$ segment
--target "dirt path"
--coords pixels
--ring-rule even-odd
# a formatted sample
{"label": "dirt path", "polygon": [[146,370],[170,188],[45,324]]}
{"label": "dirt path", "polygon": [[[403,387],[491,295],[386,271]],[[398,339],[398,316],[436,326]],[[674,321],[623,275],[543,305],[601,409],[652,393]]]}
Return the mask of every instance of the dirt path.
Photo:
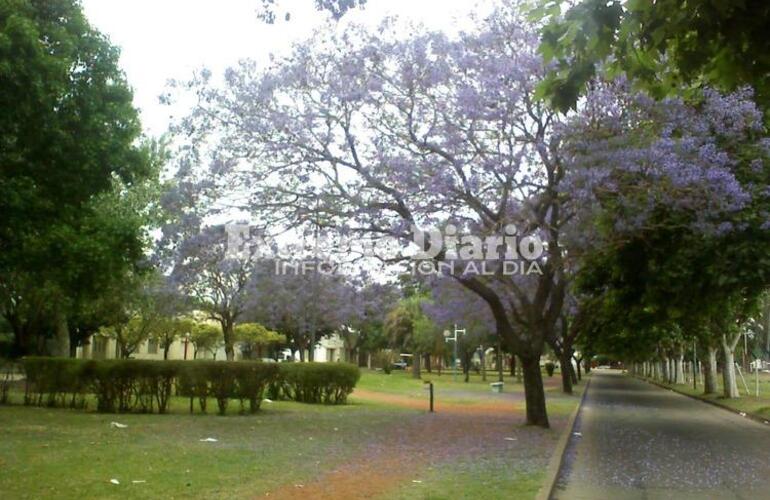
{"label": "dirt path", "polygon": [[[375,438],[363,444],[363,450],[352,459],[332,470],[322,473],[310,483],[289,485],[265,494],[271,498],[287,499],[300,498],[328,499],[377,497],[420,479],[425,472],[461,457],[508,452],[512,450],[539,450],[551,436],[530,428],[525,431],[521,425],[524,413],[521,398],[488,398],[481,392],[469,403],[436,402],[436,413],[412,413],[394,414],[394,423],[378,433]],[[357,389],[353,395],[358,399],[418,410],[427,410],[427,401],[405,396]]]}
{"label": "dirt path", "polygon": [[[435,413],[470,414],[476,416],[488,414],[498,414],[503,413],[508,415],[521,409],[524,402],[523,396],[515,398],[486,399],[477,394],[471,395],[476,398],[471,402],[460,403],[449,401],[444,401],[438,396],[435,401],[434,407]],[[354,399],[358,399],[418,410],[427,410],[429,406],[428,398],[421,399],[400,395],[357,389],[354,394]]]}

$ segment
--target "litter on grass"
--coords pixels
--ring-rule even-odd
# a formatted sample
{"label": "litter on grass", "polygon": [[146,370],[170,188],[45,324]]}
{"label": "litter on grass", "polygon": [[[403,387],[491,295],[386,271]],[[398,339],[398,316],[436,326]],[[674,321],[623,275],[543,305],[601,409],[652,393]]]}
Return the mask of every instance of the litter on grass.
{"label": "litter on grass", "polygon": [[123,429],[129,427],[125,424],[124,424],[117,422],[114,421],[110,423],[110,427],[114,428],[118,428]]}
{"label": "litter on grass", "polygon": [[210,437],[209,437],[198,440],[201,442],[218,442],[218,440],[214,438]]}
{"label": "litter on grass", "polygon": [[111,483],[115,485],[119,485],[121,483],[118,480],[113,478],[113,479],[110,480],[110,484]]}

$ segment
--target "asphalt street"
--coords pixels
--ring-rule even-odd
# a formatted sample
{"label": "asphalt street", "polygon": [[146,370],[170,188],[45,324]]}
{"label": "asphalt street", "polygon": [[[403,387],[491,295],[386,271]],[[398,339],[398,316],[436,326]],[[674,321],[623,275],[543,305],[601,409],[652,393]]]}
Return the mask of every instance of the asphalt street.
{"label": "asphalt street", "polygon": [[598,371],[594,374],[568,446],[553,498],[561,500],[642,499],[770,499],[770,426],[613,371]]}

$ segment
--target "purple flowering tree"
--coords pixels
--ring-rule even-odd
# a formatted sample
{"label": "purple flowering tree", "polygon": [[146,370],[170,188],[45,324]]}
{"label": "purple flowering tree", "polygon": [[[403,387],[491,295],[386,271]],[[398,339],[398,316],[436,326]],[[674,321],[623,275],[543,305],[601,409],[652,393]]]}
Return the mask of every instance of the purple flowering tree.
{"label": "purple flowering tree", "polygon": [[367,356],[387,346],[387,339],[383,332],[385,317],[398,301],[399,296],[397,288],[391,284],[374,282],[364,273],[351,282],[353,290],[351,307],[352,311],[345,326],[341,329],[340,333],[345,343],[347,351],[347,361],[356,363],[360,366],[367,366]]}
{"label": "purple flowering tree", "polygon": [[[427,302],[423,306],[425,313],[438,325],[440,329],[452,331],[455,327],[465,330],[464,334],[459,335],[457,339],[457,350],[465,378],[465,382],[469,381],[471,363],[474,353],[479,352],[483,378],[486,381],[485,362],[485,353],[487,348],[497,344],[495,319],[481,297],[462,286],[455,280],[445,278],[434,281],[431,289],[432,300]],[[452,350],[455,346],[448,346],[447,350]]]}
{"label": "purple flowering tree", "polygon": [[[571,249],[576,249],[578,282],[604,314],[614,318],[606,322],[609,330],[630,330],[635,334],[659,338],[661,327],[669,330],[668,340],[680,362],[682,339],[677,332],[683,328],[689,345],[694,337],[701,342],[707,374],[706,391],[715,388],[716,350],[722,348],[726,397],[737,397],[733,354],[742,329],[737,326],[748,319],[753,304],[770,281],[770,147],[761,113],[752,100],[750,88],[726,95],[707,89],[698,102],[674,98],[658,101],[636,92],[630,92],[624,81],[598,84],[587,97],[584,109],[561,130],[564,159],[570,170],[570,198],[578,215],[574,233],[565,240]],[[665,364],[669,354],[661,354]],[[663,345],[658,339],[650,345]]]}
{"label": "purple flowering tree", "polygon": [[350,323],[357,312],[354,289],[345,275],[340,273],[333,273],[323,267],[318,267],[318,260],[298,258],[294,260],[285,260],[267,261],[261,265],[262,269],[254,283],[255,296],[263,297],[258,301],[253,301],[247,311],[247,316],[269,326],[288,338],[292,352],[298,352],[302,361],[314,361],[315,345],[322,337],[341,332]]}
{"label": "purple flowering tree", "polygon": [[[363,238],[387,237],[410,243],[428,228],[451,220],[464,231],[484,235],[499,234],[507,224],[517,224],[520,234],[538,234],[550,251],[540,261],[541,272],[515,279],[500,273],[490,277],[458,272],[454,279],[481,298],[495,320],[495,331],[523,362],[528,424],[549,426],[539,362],[545,343],[558,323],[566,283],[560,237],[569,216],[562,208],[564,172],[551,133],[555,117],[535,96],[535,86],[547,71],[537,53],[538,37],[519,17],[515,7],[504,5],[475,29],[451,38],[441,33],[425,33],[398,40],[387,23],[373,33],[355,27],[338,33],[319,33],[316,43],[297,46],[291,56],[264,68],[247,61],[227,71],[223,88],[212,84],[206,72],[189,85],[200,103],[181,125],[195,152],[210,151],[210,169],[187,174],[202,182],[211,197],[218,185],[248,193],[248,201],[240,205],[271,228],[310,222]],[[447,258],[443,252],[433,258],[438,262]]]}
{"label": "purple flowering tree", "polygon": [[234,357],[234,344],[236,340],[234,329],[236,322],[243,314],[250,302],[255,300],[252,283],[255,278],[254,273],[258,261],[253,248],[247,247],[243,252],[233,253],[228,251],[228,238],[225,226],[220,225],[201,226],[198,232],[191,231],[184,234],[173,233],[174,245],[165,249],[170,261],[170,279],[180,292],[191,299],[192,307],[204,311],[210,319],[217,321],[221,326],[227,360],[232,361]]}

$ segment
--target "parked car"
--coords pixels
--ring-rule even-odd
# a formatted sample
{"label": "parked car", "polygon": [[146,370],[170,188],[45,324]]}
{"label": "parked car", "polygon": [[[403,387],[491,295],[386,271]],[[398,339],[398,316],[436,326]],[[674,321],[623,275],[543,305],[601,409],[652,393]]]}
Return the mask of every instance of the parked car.
{"label": "parked car", "polygon": [[405,370],[408,366],[406,362],[402,361],[398,361],[393,363],[392,364],[392,369]]}

